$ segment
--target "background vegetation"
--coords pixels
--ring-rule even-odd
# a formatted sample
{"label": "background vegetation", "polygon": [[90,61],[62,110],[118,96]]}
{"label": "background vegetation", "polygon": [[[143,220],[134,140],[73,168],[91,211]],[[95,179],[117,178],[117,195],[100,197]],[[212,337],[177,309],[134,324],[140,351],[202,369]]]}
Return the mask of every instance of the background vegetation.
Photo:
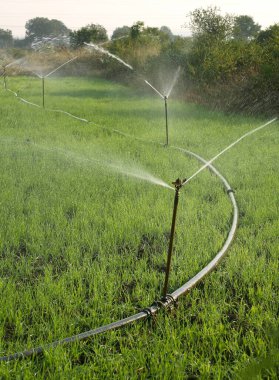
{"label": "background vegetation", "polygon": [[[60,20],[49,20],[45,18],[37,18],[29,20],[26,24],[26,38],[21,41],[13,41],[10,31],[1,30],[0,37],[0,47],[24,46],[28,47],[35,40],[46,38],[44,49],[50,51],[52,46],[50,39],[54,37],[59,49],[80,49],[84,42],[105,43],[104,47],[132,65],[140,74],[144,75],[156,85],[160,86],[165,73],[173,72],[178,66],[182,67],[178,95],[182,98],[225,110],[234,112],[278,114],[279,104],[279,25],[275,24],[264,30],[249,16],[245,15],[236,16],[228,15],[222,16],[216,7],[197,9],[190,13],[187,25],[192,32],[192,37],[185,37],[175,36],[167,26],[156,28],[146,26],[140,21],[131,26],[117,27],[109,41],[105,28],[97,24],[88,25],[76,31],[70,31]],[[106,77],[127,81],[127,71],[114,61],[103,56],[97,55],[97,61],[103,60],[101,65],[96,64],[96,54],[93,53],[91,57],[87,57],[87,63]],[[11,54],[20,54],[18,50],[13,50]],[[135,78],[128,77],[128,81],[133,82]],[[68,40],[63,39],[61,35],[68,36]],[[62,42],[58,44],[59,35]]]}

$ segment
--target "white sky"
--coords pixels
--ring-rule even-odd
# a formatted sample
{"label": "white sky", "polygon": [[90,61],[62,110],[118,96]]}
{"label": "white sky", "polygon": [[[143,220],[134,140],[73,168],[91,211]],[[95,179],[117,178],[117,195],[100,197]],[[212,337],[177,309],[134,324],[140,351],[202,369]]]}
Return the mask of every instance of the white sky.
{"label": "white sky", "polygon": [[279,0],[239,0],[235,1],[223,0],[200,1],[190,0],[79,0],[0,0],[0,28],[12,30],[14,37],[24,37],[25,31],[25,23],[30,19],[36,17],[46,17],[50,19],[57,19],[61,21],[70,29],[77,29],[90,23],[99,24],[103,25],[110,36],[116,27],[120,27],[124,25],[130,26],[137,21],[144,21],[145,25],[157,27],[164,25],[168,26],[174,34],[183,35],[189,35],[189,31],[182,26],[187,22],[187,14],[197,8],[211,6],[218,6],[221,10],[222,14],[228,13],[236,15],[249,15],[264,28],[275,23],[279,23]]}

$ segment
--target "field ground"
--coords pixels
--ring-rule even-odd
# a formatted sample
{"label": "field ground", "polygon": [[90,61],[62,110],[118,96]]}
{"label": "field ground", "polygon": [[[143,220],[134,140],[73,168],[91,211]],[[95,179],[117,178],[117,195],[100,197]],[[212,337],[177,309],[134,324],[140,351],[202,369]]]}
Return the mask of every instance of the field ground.
{"label": "field ground", "polygon": [[[172,210],[173,191],[129,176],[125,172],[149,173],[169,183],[179,177],[189,177],[202,164],[176,150],[159,145],[165,141],[164,103],[152,93],[148,96],[115,83],[93,78],[58,78],[46,80],[45,110],[22,103],[10,92],[0,89],[0,222],[0,283],[1,297],[0,320],[0,357],[98,327],[137,312],[161,296]],[[0,378],[77,379],[123,378],[186,379],[279,378],[278,275],[278,213],[279,201],[278,186],[279,130],[276,122],[240,143],[217,160],[215,165],[234,188],[240,211],[240,221],[235,240],[224,262],[192,292],[180,300],[177,308],[159,314],[155,319],[102,335],[88,341],[45,351],[40,357],[0,364]],[[170,283],[170,291],[178,288],[213,258],[225,241],[232,218],[231,205],[220,181],[206,170],[181,190],[174,255]],[[185,104],[169,99],[170,144],[193,151],[208,159],[246,132],[264,123],[263,119],[224,115],[193,104]],[[33,103],[41,103],[41,81],[30,77],[8,78],[8,87]],[[93,122],[84,123],[61,113],[50,112],[47,108],[63,110]],[[142,140],[115,133],[113,128]]]}

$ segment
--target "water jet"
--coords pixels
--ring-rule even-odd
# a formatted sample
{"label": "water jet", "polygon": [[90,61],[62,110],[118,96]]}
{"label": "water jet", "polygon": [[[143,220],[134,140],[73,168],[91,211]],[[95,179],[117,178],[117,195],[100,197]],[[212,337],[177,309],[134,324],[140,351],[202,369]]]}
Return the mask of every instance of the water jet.
{"label": "water jet", "polygon": [[146,80],[143,81],[150,86],[164,101],[165,107],[165,116],[166,136],[166,142],[165,146],[168,146],[169,144],[168,124],[168,104],[167,102],[170,95],[174,87],[175,83],[176,83],[181,69],[180,67],[180,65],[176,71],[170,86],[169,85],[169,89],[167,90],[165,96],[150,83]]}

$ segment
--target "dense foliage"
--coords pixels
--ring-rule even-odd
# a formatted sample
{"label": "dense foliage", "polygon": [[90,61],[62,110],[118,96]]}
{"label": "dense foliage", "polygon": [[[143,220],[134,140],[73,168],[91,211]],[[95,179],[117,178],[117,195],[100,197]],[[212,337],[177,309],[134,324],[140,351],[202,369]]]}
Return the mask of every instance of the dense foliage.
{"label": "dense foliage", "polygon": [[96,42],[98,43],[103,42],[108,40],[108,38],[106,30],[103,26],[96,24],[91,24],[76,31],[70,33],[70,39],[71,45],[73,48],[77,48],[83,46],[84,42],[88,43],[91,42]]}
{"label": "dense foliage", "polygon": [[0,29],[0,48],[3,49],[8,48],[12,46],[13,46],[13,41],[12,32],[9,30]]}
{"label": "dense foliage", "polygon": [[48,18],[42,17],[38,17],[31,19],[27,22],[25,26],[26,30],[26,37],[31,41],[32,41],[36,38],[40,38],[45,37],[61,35],[65,34],[69,34],[69,30],[64,24],[64,23],[56,19],[53,19],[49,20]]}

